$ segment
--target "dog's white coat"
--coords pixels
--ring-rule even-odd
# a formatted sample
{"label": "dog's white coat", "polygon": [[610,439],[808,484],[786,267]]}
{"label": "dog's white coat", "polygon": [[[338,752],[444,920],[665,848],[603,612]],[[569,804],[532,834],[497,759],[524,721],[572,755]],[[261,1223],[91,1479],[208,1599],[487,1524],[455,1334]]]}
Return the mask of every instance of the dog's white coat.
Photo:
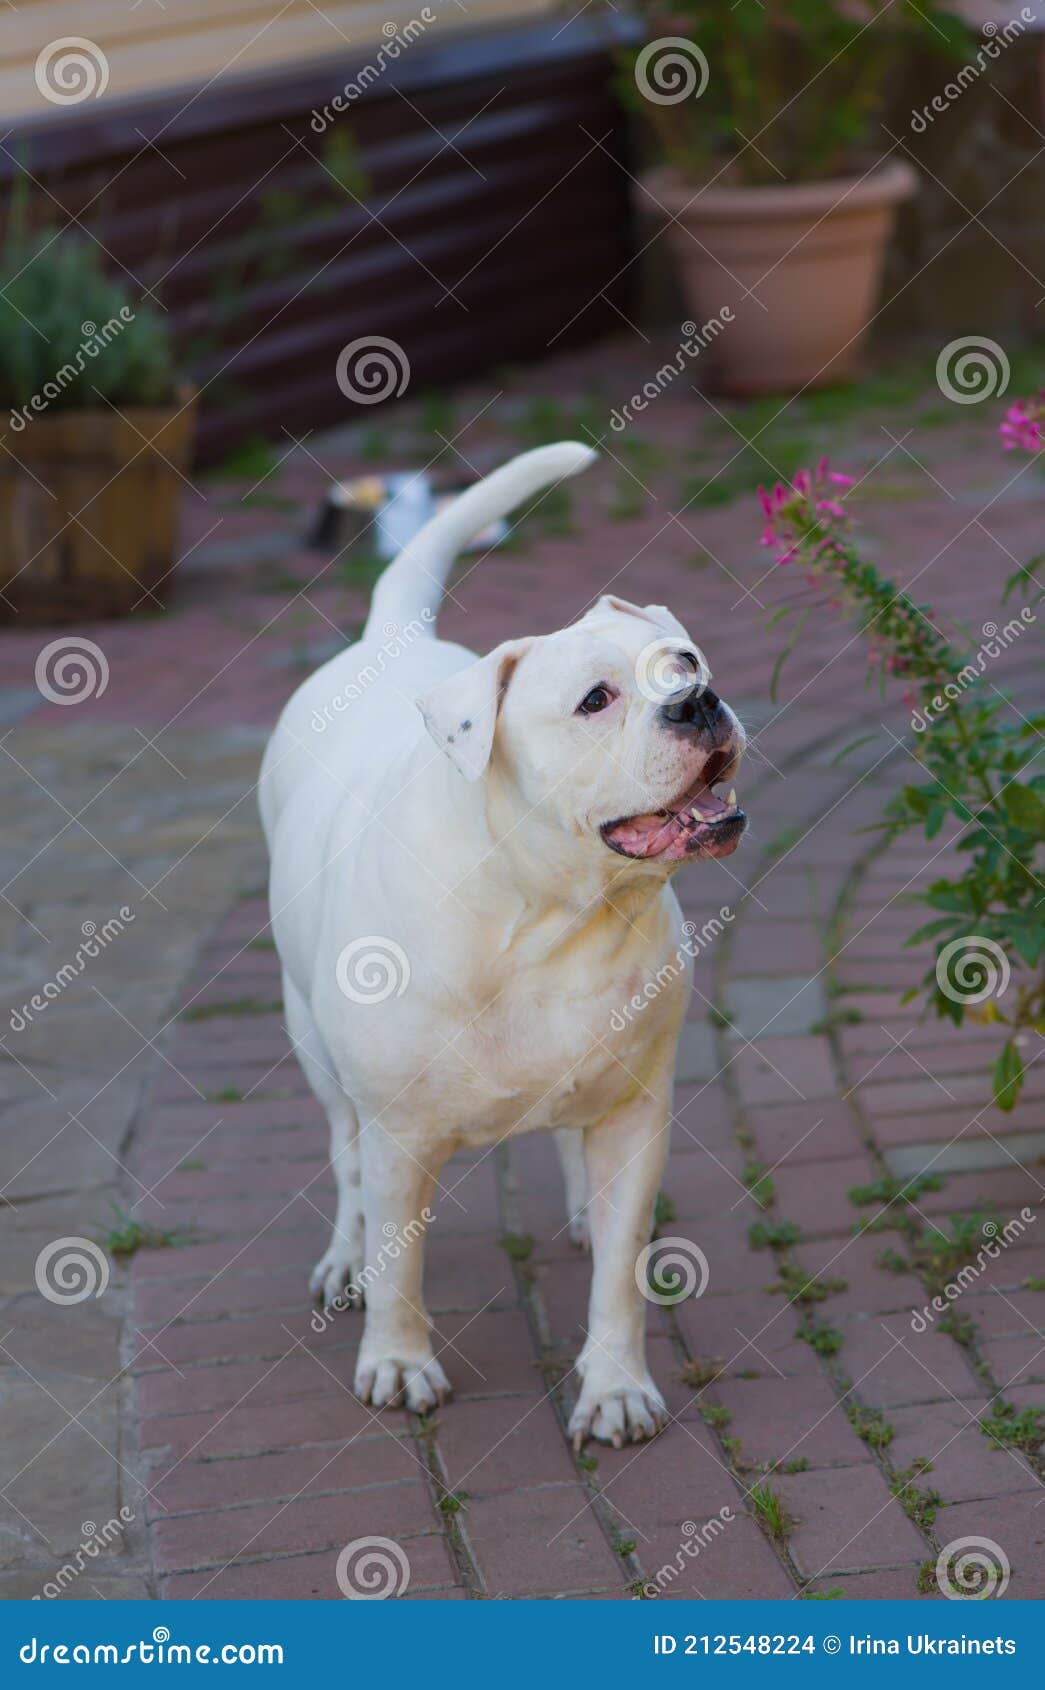
{"label": "dog's white coat", "polygon": [[[634,1278],[666,1156],[675,1049],[690,987],[690,965],[668,864],[621,858],[599,836],[601,824],[665,805],[698,776],[707,753],[695,737],[668,732],[635,682],[635,658],[653,639],[689,637],[668,611],[604,599],[577,623],[550,636],[509,641],[483,659],[434,637],[432,622],[454,554],[475,532],[542,488],[582,469],[595,454],[567,442],[522,455],[470,490],[428,525],[378,582],[365,635],[306,680],[286,706],[265,754],[259,799],[271,856],[271,923],[283,967],[287,1023],[309,1082],[329,1114],[338,1208],[330,1245],[313,1275],[313,1292],[331,1304],[394,1230],[402,1234],[434,1199],[443,1163],[459,1148],[490,1146],[518,1132],[555,1128],[566,1174],[571,1233],[580,1242],[590,1229],[594,1266],[587,1339],[577,1365],[582,1383],[570,1431],[614,1441],[654,1434],[666,1411],[644,1360],[644,1302]],[[366,1321],[354,1384],[363,1400],[427,1408],[450,1389],[433,1351],[422,1296],[422,1242],[413,1242],[368,1279]],[[389,952],[392,974],[385,991],[343,990],[359,938]],[[619,1032],[614,1012],[668,963],[663,989]],[[605,681],[620,693],[599,716],[578,716],[578,700]]]}

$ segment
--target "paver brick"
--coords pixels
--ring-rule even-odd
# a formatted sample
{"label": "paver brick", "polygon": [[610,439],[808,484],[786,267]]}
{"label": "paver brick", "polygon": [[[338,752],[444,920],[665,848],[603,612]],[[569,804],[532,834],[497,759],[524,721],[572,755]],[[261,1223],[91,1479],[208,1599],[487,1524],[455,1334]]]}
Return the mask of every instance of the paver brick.
{"label": "paver brick", "polygon": [[837,1100],[819,1099],[812,1103],[795,1100],[750,1108],[745,1113],[747,1126],[754,1136],[762,1161],[774,1170],[814,1163],[818,1166],[831,1160],[857,1157],[862,1151],[853,1112],[849,1105]]}
{"label": "paver brick", "polygon": [[777,1476],[773,1481],[795,1523],[788,1537],[788,1547],[802,1576],[809,1580],[844,1570],[891,1566],[899,1562],[921,1561],[928,1555],[925,1541],[891,1494],[879,1469],[871,1464],[847,1468],[827,1468],[794,1475]]}
{"label": "paver brick", "polygon": [[224,1510],[250,1503],[288,1501],[300,1495],[357,1491],[373,1485],[423,1478],[424,1470],[414,1438],[367,1437],[339,1446],[314,1445],[247,1457],[185,1462],[152,1480],[148,1509],[150,1519]]}
{"label": "paver brick", "polygon": [[[679,1529],[659,1531],[639,1548],[647,1586],[656,1592],[657,1600],[738,1600],[751,1598],[789,1600],[795,1595],[795,1583],[759,1527],[739,1510],[721,1532],[702,1542]],[[700,1552],[694,1557],[689,1552],[696,1540]],[[697,1524],[706,1528],[703,1518]]]}
{"label": "paver brick", "polygon": [[[931,1459],[932,1470],[921,1484],[938,1492],[946,1504],[1027,1492],[1036,1481],[1023,1453],[1013,1448],[998,1449],[991,1445],[978,1423],[989,1410],[986,1398],[936,1402],[928,1412],[925,1407],[890,1409],[888,1417],[895,1434],[888,1451],[890,1463],[898,1469],[908,1469],[916,1460]],[[1004,1515],[1004,1503],[998,1513]]]}
{"label": "paver brick", "polygon": [[[319,1553],[314,1552],[249,1561],[237,1561],[217,1571],[166,1574],[159,1581],[159,1596],[171,1600],[342,1600],[336,1577],[338,1545]],[[408,1600],[429,1591],[443,1599],[463,1596],[447,1545],[440,1535],[406,1537],[400,1546],[410,1563],[410,1580],[403,1597]],[[259,1623],[259,1639],[264,1627]]]}
{"label": "paver brick", "polygon": [[322,1482],[324,1462],[331,1463],[334,1457],[317,1451],[314,1482],[308,1493],[286,1503],[270,1502],[208,1512],[205,1517],[182,1515],[155,1519],[151,1532],[154,1563],[161,1573],[217,1566],[249,1556],[341,1547],[346,1542],[366,1536],[397,1537],[430,1528],[437,1522],[427,1484],[416,1479],[333,1495],[315,1494],[315,1487]]}
{"label": "paver brick", "polygon": [[440,1418],[436,1441],[451,1491],[466,1491],[477,1497],[525,1485],[576,1482],[577,1475],[551,1402],[543,1394],[462,1402]]}
{"label": "paver brick", "polygon": [[[730,1374],[751,1373],[773,1377],[783,1374],[818,1373],[820,1364],[810,1346],[794,1337],[798,1322],[796,1310],[783,1295],[767,1293],[762,1287],[748,1291],[713,1294],[678,1305],[676,1316],[691,1354],[705,1362],[716,1361]],[[773,1281],[775,1270],[771,1254],[761,1251],[765,1286]]]}
{"label": "paver brick", "polygon": [[921,1564],[912,1562],[905,1566],[864,1572],[847,1572],[813,1580],[809,1586],[810,1590],[821,1594],[842,1590],[845,1598],[859,1601],[876,1600],[927,1601],[944,1599],[941,1592],[935,1588],[928,1592],[918,1590],[918,1581]]}
{"label": "paver brick", "polygon": [[591,1506],[588,1493],[576,1484],[510,1490],[470,1503],[462,1525],[489,1595],[529,1596],[582,1594],[618,1579],[622,1585],[626,1582],[622,1563],[609,1546]]}
{"label": "paver brick", "polygon": [[290,1411],[285,1402],[257,1402],[249,1396],[216,1416],[212,1410],[148,1417],[139,1424],[140,1447],[164,1464],[192,1456],[199,1459],[263,1452],[312,1443],[325,1443],[364,1433],[384,1437],[405,1429],[397,1413],[378,1417],[351,1397],[347,1383],[343,1389],[292,1400],[295,1405]]}
{"label": "paver brick", "polygon": [[[691,1416],[648,1443],[616,1449],[599,1448],[594,1479],[609,1508],[621,1518],[623,1533],[644,1543],[649,1536],[657,1537],[664,1526],[689,1519],[700,1525],[726,1507],[735,1513],[740,1505],[741,1491],[711,1430],[700,1420]],[[640,1558],[645,1562],[645,1548]]]}
{"label": "paver brick", "polygon": [[1020,1494],[1006,1496],[1002,1505],[977,1500],[961,1503],[940,1511],[934,1528],[943,1545],[970,1536],[986,1539],[1000,1550],[1000,1556],[991,1553],[991,1562],[1003,1570],[1006,1561],[1011,1568],[1011,1582],[1006,1593],[1011,1599],[1040,1600],[1045,1596],[1045,1513],[1041,1506],[1041,1485]]}
{"label": "paver brick", "polygon": [[979,1383],[962,1349],[945,1334],[931,1330],[913,1332],[900,1316],[849,1320],[846,1325],[840,1359],[854,1381],[857,1395],[869,1405],[884,1409],[919,1403],[930,1403],[975,1394]]}
{"label": "paver brick", "polygon": [[775,1211],[800,1226],[804,1236],[809,1237],[837,1232],[841,1221],[849,1214],[854,1222],[862,1218],[864,1212],[854,1206],[848,1196],[848,1190],[866,1185],[877,1177],[877,1171],[869,1155],[865,1153],[828,1161],[814,1173],[806,1166],[780,1166],[772,1175],[776,1193]]}
{"label": "paver brick", "polygon": [[728,1379],[720,1381],[715,1388],[716,1399],[731,1412],[730,1435],[740,1439],[745,1460],[750,1463],[779,1462],[804,1459],[813,1467],[841,1464],[849,1467],[871,1459],[870,1452],[854,1432],[830,1381],[821,1375],[811,1374],[797,1378],[768,1377],[755,1380]]}

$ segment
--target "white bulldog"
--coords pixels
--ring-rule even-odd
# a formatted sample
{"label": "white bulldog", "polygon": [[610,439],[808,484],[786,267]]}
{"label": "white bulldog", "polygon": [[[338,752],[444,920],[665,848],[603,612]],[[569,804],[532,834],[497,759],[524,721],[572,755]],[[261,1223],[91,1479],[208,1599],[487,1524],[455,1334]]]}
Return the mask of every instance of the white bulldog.
{"label": "white bulldog", "polygon": [[[330,1245],[311,1278],[312,1294],[333,1306],[366,1285],[366,1318],[354,1385],[363,1402],[428,1410],[451,1390],[433,1350],[422,1294],[422,1227],[444,1163],[459,1149],[495,1145],[523,1131],[554,1129],[562,1156],[573,1239],[591,1239],[594,1262],[587,1336],[577,1366],[581,1386],[569,1429],[578,1447],[588,1433],[617,1445],[651,1436],[665,1423],[665,1404],[647,1369],[637,1258],[646,1245],[667,1150],[676,1045],[690,989],[691,962],[670,877],[683,861],[732,852],[746,824],[729,786],[745,746],[741,725],[710,688],[701,652],[669,611],[605,596],[576,623],[550,635],[510,639],[482,658],[434,637],[434,618],[456,551],[497,516],[591,463],[594,452],[568,442],[523,454],[465,493],[428,524],[379,579],[364,636],[306,680],[287,704],[265,753],[259,799],[271,856],[272,928],[283,966],[286,1020],[308,1081],[329,1116],[338,1205]],[[619,1010],[655,979],[647,1006],[631,1019]]]}

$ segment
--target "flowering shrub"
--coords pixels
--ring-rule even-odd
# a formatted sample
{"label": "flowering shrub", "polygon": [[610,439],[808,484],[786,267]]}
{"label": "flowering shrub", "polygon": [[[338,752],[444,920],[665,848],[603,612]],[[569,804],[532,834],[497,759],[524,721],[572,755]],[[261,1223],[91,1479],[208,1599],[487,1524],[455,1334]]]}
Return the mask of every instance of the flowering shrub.
{"label": "flowering shrub", "polygon": [[1005,450],[1018,449],[1033,453],[1040,451],[1045,443],[1042,432],[1045,421],[1045,389],[1037,399],[1022,399],[1014,402],[998,430]]}
{"label": "flowering shrub", "polygon": [[[1045,712],[1026,717],[995,688],[982,685],[982,669],[938,630],[928,612],[860,556],[842,500],[851,478],[831,472],[823,459],[814,472],[801,472],[790,485],[758,490],[764,519],[762,541],[783,565],[799,565],[817,600],[855,616],[869,643],[869,664],[884,687],[891,676],[903,682],[905,699],[925,728],[914,752],[925,778],[902,788],[888,803],[881,827],[888,838],[918,827],[931,842],[951,817],[960,825],[955,844],[964,866],[932,882],[918,897],[935,915],[911,935],[906,944],[935,940],[935,962],[903,1002],[922,994],[939,1015],[960,1024],[967,1014],[1010,1028],[992,1075],[995,1101],[1007,1111],[1016,1103],[1026,1074],[1020,1034],[1045,1034],[1045,884],[1033,871],[1045,843],[1045,772],[1031,772],[1045,741]],[[1002,433],[1005,444],[1037,451],[1045,408],[1024,402],[1011,409]],[[1002,603],[1015,591],[1023,595],[1022,628],[1036,619],[1033,607],[1043,597],[1029,568],[1020,568],[1006,585]],[[791,633],[773,676],[774,691],[779,669],[813,606],[788,605],[772,613],[772,622],[792,618]]]}

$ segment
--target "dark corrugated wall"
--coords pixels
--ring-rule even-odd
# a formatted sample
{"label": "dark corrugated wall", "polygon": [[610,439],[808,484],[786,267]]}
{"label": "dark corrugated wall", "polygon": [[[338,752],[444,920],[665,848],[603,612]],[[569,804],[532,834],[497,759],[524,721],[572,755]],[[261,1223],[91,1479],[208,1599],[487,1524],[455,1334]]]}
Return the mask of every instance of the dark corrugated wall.
{"label": "dark corrugated wall", "polygon": [[[336,386],[336,357],[348,340],[373,333],[399,341],[410,360],[412,390],[542,354],[605,332],[629,306],[632,245],[623,120],[611,92],[614,44],[624,37],[618,22],[593,27],[581,18],[452,37],[436,47],[414,42],[321,137],[311,120],[360,70],[350,59],[125,105],[68,109],[46,125],[15,131],[6,141],[67,211],[98,235],[116,268],[126,266],[132,297],[151,287],[172,315],[179,342],[204,393],[199,456],[211,460],[251,434],[319,427],[364,414]],[[11,183],[16,166],[0,153],[0,177]],[[338,184],[338,176],[362,196],[361,206]]]}

